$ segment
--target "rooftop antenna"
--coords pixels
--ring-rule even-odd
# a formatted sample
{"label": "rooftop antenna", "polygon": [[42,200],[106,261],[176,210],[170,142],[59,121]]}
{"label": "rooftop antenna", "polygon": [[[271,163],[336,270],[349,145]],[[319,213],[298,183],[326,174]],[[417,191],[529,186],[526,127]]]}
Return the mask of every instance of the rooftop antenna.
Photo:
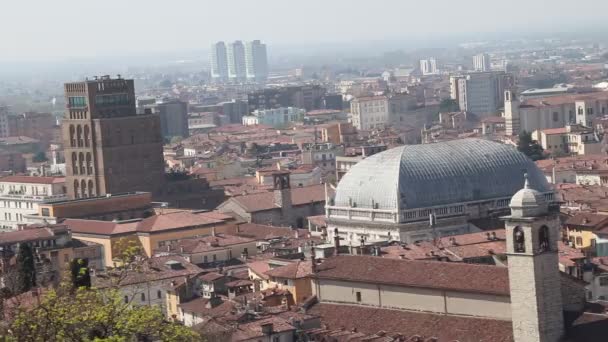
{"label": "rooftop antenna", "polygon": [[436,216],[434,213],[430,213],[429,216],[429,225],[432,231],[433,240],[433,244],[436,246],[438,245],[439,239],[438,234],[435,228],[436,226]]}

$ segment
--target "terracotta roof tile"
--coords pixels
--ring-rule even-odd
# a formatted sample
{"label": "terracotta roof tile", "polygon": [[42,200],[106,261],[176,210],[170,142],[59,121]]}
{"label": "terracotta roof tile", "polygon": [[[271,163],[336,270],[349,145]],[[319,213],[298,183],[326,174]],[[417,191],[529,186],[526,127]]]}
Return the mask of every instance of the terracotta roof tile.
{"label": "terracotta roof tile", "polygon": [[[161,256],[147,259],[143,262],[141,269],[129,272],[125,278],[121,280],[120,286],[143,283],[144,282],[165,280],[175,278],[181,281],[186,277],[193,277],[203,272],[203,270],[179,256]],[[104,288],[113,284],[113,274],[111,270],[106,273],[98,273],[93,279],[93,285],[100,288]],[[179,263],[179,267],[173,268],[168,265],[168,263]]]}
{"label": "terracotta roof tile", "polygon": [[271,277],[293,279],[298,279],[307,277],[311,276],[312,272],[311,261],[301,261],[299,260],[297,261],[281,267],[274,268],[266,272],[266,276],[267,275]]}
{"label": "terracotta roof tile", "polygon": [[152,216],[144,219],[140,219],[116,222],[112,221],[89,220],[83,219],[65,219],[62,223],[66,225],[75,233],[79,234],[114,235],[137,232],[148,233],[194,227],[218,225],[226,222],[230,216],[224,214],[213,212],[195,213],[188,211],[175,211]]}
{"label": "terracotta roof tile", "polygon": [[52,237],[57,233],[63,231],[67,231],[67,227],[63,225],[55,225],[57,226],[43,227],[28,227],[22,230],[13,231],[7,232],[0,232],[0,245],[14,244],[19,242],[34,241],[44,239],[48,239]]}
{"label": "terracotta roof tile", "polygon": [[[169,252],[178,252],[184,254],[190,254],[199,253],[216,250],[225,249],[231,246],[241,244],[254,242],[255,240],[238,236],[222,234],[217,234],[214,236],[208,236],[197,238],[190,238],[182,239],[169,245]],[[167,251],[166,249],[161,252]]]}
{"label": "terracotta roof tile", "polygon": [[215,272],[211,272],[204,275],[200,276],[199,275],[199,279],[203,281],[210,282],[220,279],[224,278],[225,276],[222,274],[220,274]]}
{"label": "terracotta roof tile", "polygon": [[415,261],[392,259],[370,256],[339,256],[327,259],[317,267],[317,271],[314,276],[320,279],[338,279],[358,282],[379,283],[413,287],[442,289],[466,292],[494,294],[509,296],[509,281],[507,268],[495,266],[429,261]]}
{"label": "terracotta roof tile", "polygon": [[454,341],[467,342],[491,341],[496,342],[512,342],[512,324],[508,321],[468,317],[444,315],[383,309],[349,305],[338,305],[321,303],[313,306],[307,313],[313,315],[319,316],[325,329],[338,331],[342,330],[351,331],[355,329],[359,332],[368,335],[384,332],[386,337],[400,334],[408,338],[418,335],[425,341],[429,338],[434,337],[440,342],[450,342]]}
{"label": "terracotta roof tile", "polygon": [[[264,193],[245,195],[232,197],[229,201],[234,201],[238,203],[248,212],[255,212],[280,208],[275,205],[275,198],[273,192],[264,192]],[[325,188],[323,184],[310,186],[293,188],[291,190],[292,205],[295,206],[308,204],[312,202],[316,203],[325,201]]]}

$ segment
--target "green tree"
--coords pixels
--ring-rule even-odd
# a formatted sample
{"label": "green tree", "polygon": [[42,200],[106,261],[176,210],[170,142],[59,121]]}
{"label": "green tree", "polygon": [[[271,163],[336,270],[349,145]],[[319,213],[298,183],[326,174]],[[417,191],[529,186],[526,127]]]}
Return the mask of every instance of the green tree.
{"label": "green tree", "polygon": [[18,275],[18,291],[22,293],[28,291],[36,285],[36,274],[34,258],[32,250],[29,244],[24,243],[19,245],[19,248],[16,260]]}
{"label": "green tree", "polygon": [[72,284],[74,288],[78,288],[82,287],[89,288],[91,287],[91,279],[88,264],[88,259],[75,259],[70,262],[70,268],[71,278]]}
{"label": "green tree", "polygon": [[534,161],[544,159],[545,157],[544,151],[541,145],[537,142],[533,140],[530,133],[524,131],[519,134],[519,140],[517,146],[518,150],[523,153],[527,156]]}
{"label": "green tree", "polygon": [[41,299],[40,304],[30,309],[22,308],[18,310],[14,319],[10,324],[10,333],[8,337],[18,341],[35,342],[51,341],[81,342],[90,341],[177,341],[201,341],[200,336],[189,328],[179,324],[165,321],[159,308],[147,306],[132,306],[124,300],[122,294],[116,289],[107,290],[89,289],[82,287],[75,289],[70,285],[64,283],[58,290],[49,290]]}
{"label": "green tree", "polygon": [[44,162],[48,161],[48,159],[45,153],[46,152],[41,151],[37,153],[36,153],[33,158],[33,162],[38,162],[36,163]]}

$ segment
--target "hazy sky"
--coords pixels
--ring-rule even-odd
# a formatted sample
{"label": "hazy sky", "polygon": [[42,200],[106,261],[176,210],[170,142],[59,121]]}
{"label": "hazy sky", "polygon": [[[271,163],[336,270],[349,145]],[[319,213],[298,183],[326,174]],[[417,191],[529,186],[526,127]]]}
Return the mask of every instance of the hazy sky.
{"label": "hazy sky", "polygon": [[42,59],[52,57],[107,56],[167,51],[207,49],[214,40],[261,39],[270,44],[292,45],[344,41],[421,38],[444,33],[500,32],[572,31],[601,25],[605,28],[605,14],[608,10],[608,0],[429,0],[423,1],[401,0],[225,0],[218,1],[202,0],[0,0],[0,60]]}

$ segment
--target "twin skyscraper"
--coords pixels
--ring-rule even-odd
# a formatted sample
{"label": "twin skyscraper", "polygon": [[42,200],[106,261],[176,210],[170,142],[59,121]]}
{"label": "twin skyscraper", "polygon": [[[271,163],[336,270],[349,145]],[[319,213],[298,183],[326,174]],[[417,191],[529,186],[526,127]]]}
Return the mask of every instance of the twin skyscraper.
{"label": "twin skyscraper", "polygon": [[259,40],[256,40],[243,43],[242,41],[238,40],[227,44],[222,41],[212,44],[210,56],[211,62],[211,75],[214,81],[219,82],[229,82],[233,83],[252,82],[265,82],[268,76],[268,66],[266,45]]}

